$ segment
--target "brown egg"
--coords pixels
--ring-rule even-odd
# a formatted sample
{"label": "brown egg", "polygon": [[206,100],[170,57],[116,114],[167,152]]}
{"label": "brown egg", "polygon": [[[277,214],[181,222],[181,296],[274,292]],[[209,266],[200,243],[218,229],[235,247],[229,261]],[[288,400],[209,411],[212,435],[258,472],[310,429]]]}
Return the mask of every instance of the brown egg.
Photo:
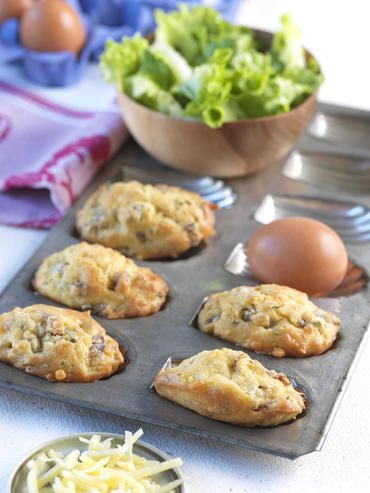
{"label": "brown egg", "polygon": [[34,4],[34,0],[0,0],[0,24],[11,18],[17,18],[21,17],[26,10]]}
{"label": "brown egg", "polygon": [[248,260],[251,273],[260,281],[267,283],[274,283],[289,286],[304,292],[311,296],[322,296],[327,294],[339,285],[345,276],[348,264],[348,259],[346,249],[342,241],[335,231],[326,225],[318,221],[302,217],[293,217],[274,221],[259,228],[251,238],[248,244]]}
{"label": "brown egg", "polygon": [[85,28],[79,15],[74,8],[62,0],[38,0],[23,16],[21,20],[20,35],[22,44],[28,48],[35,51],[68,51],[77,54],[82,50],[86,37]]}

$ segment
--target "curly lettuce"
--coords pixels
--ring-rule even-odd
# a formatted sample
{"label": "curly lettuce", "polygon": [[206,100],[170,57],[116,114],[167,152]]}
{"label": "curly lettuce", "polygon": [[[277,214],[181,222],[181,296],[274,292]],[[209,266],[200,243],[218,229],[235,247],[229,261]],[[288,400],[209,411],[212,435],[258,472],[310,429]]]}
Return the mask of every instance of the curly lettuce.
{"label": "curly lettuce", "polygon": [[252,31],[242,26],[238,26],[231,24],[223,19],[220,13],[209,7],[198,6],[190,8],[185,4],[180,4],[178,10],[169,14],[159,10],[156,11],[156,16],[157,27],[155,35],[157,40],[161,40],[175,48],[178,52],[182,54],[187,61],[192,66],[196,66],[207,62],[217,48],[230,48],[236,52],[245,51],[255,48],[256,44]]}
{"label": "curly lettuce", "polygon": [[219,13],[208,7],[199,6],[192,8],[181,4],[178,10],[170,13],[156,11],[157,26],[153,43],[138,34],[131,38],[124,37],[120,43],[109,41],[101,60],[102,73],[106,80],[116,85],[118,89],[140,103],[154,110],[170,115],[203,122],[213,128],[221,127],[226,122],[248,118],[254,118],[288,112],[320,87],[323,80],[319,65],[314,58],[307,56],[301,41],[301,33],[289,15],[282,16],[282,29],[274,35],[270,49],[266,51],[260,47],[252,31],[242,26],[237,26],[225,21]]}

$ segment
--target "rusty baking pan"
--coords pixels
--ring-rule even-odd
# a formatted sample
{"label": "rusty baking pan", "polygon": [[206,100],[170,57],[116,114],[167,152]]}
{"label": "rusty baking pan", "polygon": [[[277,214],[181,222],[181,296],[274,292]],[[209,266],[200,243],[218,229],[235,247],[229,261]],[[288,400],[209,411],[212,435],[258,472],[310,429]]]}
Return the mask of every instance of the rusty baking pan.
{"label": "rusty baking pan", "polygon": [[[286,358],[281,360],[248,352],[251,356],[261,361],[266,367],[285,372],[305,391],[309,404],[305,415],[291,423],[267,429],[243,428],[210,420],[160,397],[151,390],[153,378],[169,358],[180,359],[204,350],[234,346],[197,331],[189,322],[204,298],[212,292],[233,288],[246,282],[242,277],[230,273],[224,268],[226,259],[237,243],[246,244],[249,237],[260,226],[253,216],[267,195],[275,197],[286,197],[309,196],[327,204],[338,198],[330,187],[317,186],[315,181],[293,180],[283,175],[284,161],[255,175],[218,184],[232,200],[217,212],[217,235],[205,248],[199,248],[179,260],[139,262],[150,267],[166,279],[170,287],[170,299],[163,310],[151,317],[129,320],[111,320],[95,317],[119,343],[127,349],[129,362],[125,370],[106,380],[87,384],[52,383],[30,375],[4,364],[0,364],[0,386],[101,411],[243,447],[286,457],[294,458],[320,449],[324,441],[366,337],[370,310],[369,292],[365,288],[348,297],[341,296],[317,301],[322,305],[328,305],[342,320],[341,336],[337,344],[323,355],[301,359]],[[65,217],[49,234],[46,241],[10,284],[0,299],[0,311],[4,312],[18,306],[50,302],[31,290],[30,281],[40,262],[48,255],[78,241],[74,228],[74,215],[91,193],[104,181],[120,179],[137,177],[148,182],[160,172],[160,180],[166,183],[166,168],[160,166],[131,140],[113,161],[107,165]],[[369,272],[370,262],[366,243],[347,242],[349,257]],[[332,153],[337,151],[330,142],[305,136],[299,144],[298,150]],[[340,200],[366,208],[370,207],[370,195],[342,190]],[[179,184],[195,185],[192,177],[188,180],[179,174]],[[176,173],[168,170],[168,183],[176,183]],[[326,105],[319,105],[319,112],[326,112]],[[341,115],[344,109],[329,109]],[[345,110],[355,119],[358,113]]]}

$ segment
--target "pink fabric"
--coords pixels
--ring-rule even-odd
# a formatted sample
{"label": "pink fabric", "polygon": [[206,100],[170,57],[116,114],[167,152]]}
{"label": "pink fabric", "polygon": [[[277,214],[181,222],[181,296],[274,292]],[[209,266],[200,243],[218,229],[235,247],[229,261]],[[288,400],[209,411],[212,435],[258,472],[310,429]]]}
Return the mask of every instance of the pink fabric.
{"label": "pink fabric", "polygon": [[101,166],[103,166],[122,143],[127,133],[117,106],[112,103],[112,107],[102,112],[85,112],[67,108],[45,99],[29,91],[0,80],[0,223],[7,224],[48,228],[58,220],[75,200]]}

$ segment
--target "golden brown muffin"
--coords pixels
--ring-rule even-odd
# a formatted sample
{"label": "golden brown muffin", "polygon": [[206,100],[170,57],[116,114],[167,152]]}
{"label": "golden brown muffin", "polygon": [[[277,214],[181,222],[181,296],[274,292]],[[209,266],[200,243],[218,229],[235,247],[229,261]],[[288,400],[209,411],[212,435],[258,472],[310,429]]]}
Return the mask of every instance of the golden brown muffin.
{"label": "golden brown muffin", "polygon": [[183,361],[178,365],[161,370],[156,377],[154,384],[158,394],[204,416],[217,420],[243,426],[271,426],[292,420],[305,409],[304,397],[296,390],[284,374],[269,370],[243,352],[224,348],[211,351],[204,351],[190,358]]}
{"label": "golden brown muffin", "polygon": [[320,354],[330,348],[336,338],[340,325],[339,319],[332,314],[320,309],[309,300],[306,294],[288,287],[270,284],[253,287],[243,286],[212,295],[207,299],[198,316],[198,327],[204,332],[260,353],[280,357],[290,356],[295,357],[304,357]]}
{"label": "golden brown muffin", "polygon": [[80,312],[41,304],[22,308],[16,308],[11,311],[0,315],[0,360],[26,372],[52,381],[73,382],[90,382],[108,377],[115,373],[124,360],[117,342],[106,334],[105,330],[91,317],[89,312]]}
{"label": "golden brown muffin", "polygon": [[147,268],[139,267],[131,260],[114,250],[100,245],[93,245],[83,242],[71,246],[46,258],[37,271],[34,280],[34,287],[41,294],[55,301],[73,308],[90,309],[95,313],[112,319],[119,318],[128,318],[148,316],[159,311],[165,302],[168,292],[168,286],[162,278]]}
{"label": "golden brown muffin", "polygon": [[121,250],[125,254],[141,259],[149,259],[167,257],[176,257],[215,234],[214,225],[215,218],[213,212],[218,207],[206,201],[196,194],[174,187],[163,185],[145,185],[135,181],[130,182],[120,182],[103,185],[89,198],[84,206],[77,214],[77,229],[83,239]]}

